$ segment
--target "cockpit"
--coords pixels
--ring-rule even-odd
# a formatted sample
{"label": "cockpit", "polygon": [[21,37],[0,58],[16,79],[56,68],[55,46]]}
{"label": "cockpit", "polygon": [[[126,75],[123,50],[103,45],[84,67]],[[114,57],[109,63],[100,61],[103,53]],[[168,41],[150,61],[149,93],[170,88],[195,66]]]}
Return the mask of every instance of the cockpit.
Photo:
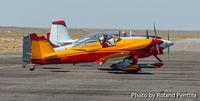
{"label": "cockpit", "polygon": [[100,43],[101,44],[103,48],[114,46],[115,46],[115,42],[120,41],[121,32],[119,31],[99,31],[101,32],[97,32],[89,34],[81,38],[74,43],[75,44],[74,47],[78,47],[85,46],[96,43]]}

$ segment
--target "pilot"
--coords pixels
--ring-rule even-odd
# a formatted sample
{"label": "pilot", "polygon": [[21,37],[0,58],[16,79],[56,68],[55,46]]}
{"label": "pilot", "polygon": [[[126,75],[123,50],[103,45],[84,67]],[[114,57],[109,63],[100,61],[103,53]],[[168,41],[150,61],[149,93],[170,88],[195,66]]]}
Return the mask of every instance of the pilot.
{"label": "pilot", "polygon": [[122,37],[126,37],[126,32],[123,31],[122,33]]}
{"label": "pilot", "polygon": [[106,35],[102,35],[101,39],[100,40],[102,41],[102,45],[103,49],[105,47],[110,47],[111,46],[109,41],[107,41],[107,36]]}

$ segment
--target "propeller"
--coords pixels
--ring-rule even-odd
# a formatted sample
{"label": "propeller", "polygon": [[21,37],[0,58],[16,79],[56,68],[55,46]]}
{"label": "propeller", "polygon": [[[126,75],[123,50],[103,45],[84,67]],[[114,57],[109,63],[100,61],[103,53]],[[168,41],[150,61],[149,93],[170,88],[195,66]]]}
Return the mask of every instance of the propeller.
{"label": "propeller", "polygon": [[[157,33],[156,28],[154,23],[154,29],[155,39],[157,39]],[[158,54],[160,54],[159,47],[157,43],[156,46]]]}
{"label": "propeller", "polygon": [[170,35],[169,34],[170,34],[168,29],[168,40],[169,42],[170,40]]}
{"label": "propeller", "polygon": [[[168,59],[170,56],[170,48],[168,44]],[[170,34],[168,29],[168,41],[170,41]]]}
{"label": "propeller", "polygon": [[156,28],[154,23],[154,29],[155,39],[157,39],[157,33]]}
{"label": "propeller", "polygon": [[160,54],[159,47],[157,43],[156,46],[158,54]]}
{"label": "propeller", "polygon": [[146,38],[149,39],[149,34],[147,29],[146,32]]}

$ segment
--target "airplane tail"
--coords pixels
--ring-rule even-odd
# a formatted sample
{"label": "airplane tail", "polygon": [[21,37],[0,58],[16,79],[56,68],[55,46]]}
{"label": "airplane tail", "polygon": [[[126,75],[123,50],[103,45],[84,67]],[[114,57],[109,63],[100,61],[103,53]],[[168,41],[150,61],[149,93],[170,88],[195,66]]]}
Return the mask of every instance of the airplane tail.
{"label": "airplane tail", "polygon": [[70,40],[72,40],[69,33],[67,29],[67,27],[64,21],[62,20],[58,21],[56,21],[52,22],[52,24],[49,38],[49,42],[50,42],[52,46],[56,47],[63,46],[64,44],[63,42]]}
{"label": "airplane tail", "polygon": [[[23,46],[23,61],[27,63],[32,63],[33,61],[31,60],[41,60],[43,56],[44,57],[46,55],[54,52],[53,48],[52,48],[47,39],[43,36],[39,36],[39,37],[34,33],[32,34],[31,34],[27,36],[24,37]],[[43,61],[38,61],[38,65],[39,64]]]}

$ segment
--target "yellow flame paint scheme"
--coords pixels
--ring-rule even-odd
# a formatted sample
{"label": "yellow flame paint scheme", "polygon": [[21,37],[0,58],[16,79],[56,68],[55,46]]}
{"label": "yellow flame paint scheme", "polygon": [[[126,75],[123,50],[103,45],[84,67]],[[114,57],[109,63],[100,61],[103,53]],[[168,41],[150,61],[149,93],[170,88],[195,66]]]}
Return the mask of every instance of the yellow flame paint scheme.
{"label": "yellow flame paint scheme", "polygon": [[146,47],[151,43],[152,39],[129,39],[127,40],[123,40],[117,41],[115,46],[114,46],[103,48],[100,43],[92,43],[94,44],[87,45],[80,47],[73,47],[70,49],[64,51],[56,52],[53,49],[47,40],[38,40],[40,41],[34,40],[32,42],[32,54],[31,59],[53,59],[66,58],[74,56],[78,56],[84,54],[89,55],[94,54],[94,58],[95,56],[95,54],[104,53],[111,53],[105,56],[104,55],[100,58],[106,60],[113,58],[119,57],[126,56],[130,54],[130,49],[132,53],[133,52],[139,49],[142,49]]}

